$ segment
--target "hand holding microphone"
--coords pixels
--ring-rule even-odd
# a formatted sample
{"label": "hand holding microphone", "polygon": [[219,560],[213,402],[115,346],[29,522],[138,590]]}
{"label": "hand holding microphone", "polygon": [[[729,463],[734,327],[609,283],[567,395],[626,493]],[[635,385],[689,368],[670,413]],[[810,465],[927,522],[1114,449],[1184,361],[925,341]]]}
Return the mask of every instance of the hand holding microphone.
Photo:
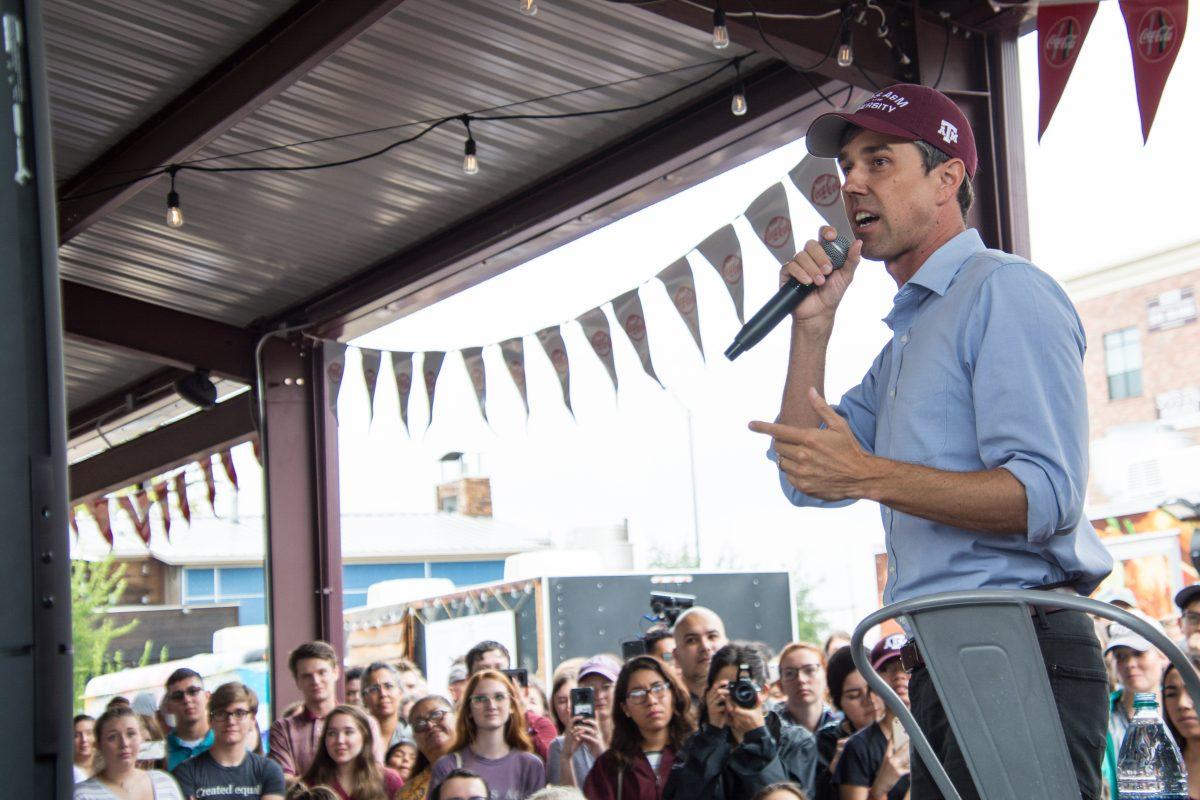
{"label": "hand holding microphone", "polygon": [[825,226],[820,229],[820,241],[809,241],[783,268],[781,275],[781,288],[761,310],[745,324],[725,353],[731,361],[755,345],[790,313],[797,322],[827,316],[831,319],[852,279],[861,256],[862,241],[851,242],[843,237],[839,237],[833,227]]}

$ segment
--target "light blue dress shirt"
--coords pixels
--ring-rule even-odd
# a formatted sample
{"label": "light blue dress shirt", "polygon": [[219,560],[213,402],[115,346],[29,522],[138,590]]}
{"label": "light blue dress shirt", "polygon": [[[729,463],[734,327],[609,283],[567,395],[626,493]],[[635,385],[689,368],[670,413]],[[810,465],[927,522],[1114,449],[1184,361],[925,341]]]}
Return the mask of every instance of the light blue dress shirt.
{"label": "light blue dress shirt", "polygon": [[[940,247],[901,288],[885,321],[894,333],[861,382],[845,394],[836,408],[865,450],[882,457],[959,473],[1007,468],[1026,489],[1029,528],[1025,534],[1001,535],[959,529],[881,506],[889,567],[884,599],[888,603],[944,591],[986,588],[1032,588],[1065,583],[1088,595],[1111,570],[1113,560],[1083,512],[1088,475],[1088,422],[1083,360],[1086,345],[1083,327],[1067,295],[1053,279],[1020,257],[987,248],[971,228]],[[827,502],[808,496],[791,485],[780,471],[782,489],[797,506],[840,507],[854,501]]]}

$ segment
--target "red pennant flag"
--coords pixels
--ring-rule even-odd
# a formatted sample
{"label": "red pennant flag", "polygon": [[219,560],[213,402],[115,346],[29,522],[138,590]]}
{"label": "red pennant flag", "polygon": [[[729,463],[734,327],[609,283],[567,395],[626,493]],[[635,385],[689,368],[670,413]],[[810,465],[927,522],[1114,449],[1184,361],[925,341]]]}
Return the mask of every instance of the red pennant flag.
{"label": "red pennant flag", "polygon": [[251,440],[253,454],[256,460],[261,467],[263,463],[261,444],[259,439],[256,437]]}
{"label": "red pennant flag", "polygon": [[170,537],[171,517],[169,506],[169,500],[168,485],[165,480],[160,480],[155,482],[152,486],[155,501],[159,507],[160,517],[164,529],[164,533],[169,541]]}
{"label": "red pennant flag", "polygon": [[187,494],[186,474],[184,470],[175,475],[174,480],[173,478],[178,508],[181,514],[190,527],[191,515],[190,506]]}
{"label": "red pennant flag", "polygon": [[109,500],[105,496],[92,501],[89,507],[92,515],[96,522],[100,533],[112,549],[114,542],[114,537],[111,525]]}
{"label": "red pennant flag", "polygon": [[1133,58],[1134,75],[1142,126],[1143,140],[1147,139],[1156,114],[1162,93],[1179,51],[1186,27],[1188,6],[1186,0],[1119,0],[1124,18]]}
{"label": "red pennant flag", "polygon": [[78,508],[77,506],[72,506],[70,510],[69,521],[70,530],[75,534],[77,539],[79,535],[79,532],[77,516]]}
{"label": "red pennant flag", "polygon": [[211,457],[209,456],[198,462],[203,474],[204,479],[207,489],[207,496],[214,515],[216,515],[215,501],[216,497],[216,488]]}
{"label": "red pennant flag", "polygon": [[1059,102],[1076,62],[1078,55],[1098,9],[1098,2],[1064,5],[1043,5],[1038,7],[1037,14],[1038,42],[1038,67],[1040,90],[1039,117],[1039,141],[1044,133]]}
{"label": "red pennant flag", "polygon": [[149,545],[150,539],[150,529],[148,517],[144,518],[140,515],[135,505],[135,499],[128,495],[124,495],[118,498],[118,503],[133,523],[136,531],[145,544]]}
{"label": "red pennant flag", "polygon": [[232,455],[230,450],[224,450],[219,453],[219,457],[226,476],[236,491],[239,490],[238,479],[237,473],[233,462]]}

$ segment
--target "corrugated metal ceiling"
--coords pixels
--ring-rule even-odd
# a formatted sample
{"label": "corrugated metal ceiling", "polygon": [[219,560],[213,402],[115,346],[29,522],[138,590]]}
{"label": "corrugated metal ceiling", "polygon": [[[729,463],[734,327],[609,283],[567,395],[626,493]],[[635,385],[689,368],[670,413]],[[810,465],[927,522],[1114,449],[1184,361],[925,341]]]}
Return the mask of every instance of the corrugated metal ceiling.
{"label": "corrugated metal ceiling", "polygon": [[[475,177],[462,174],[463,126],[455,123],[385,157],[353,166],[302,174],[180,175],[179,186],[187,224],[177,231],[163,225],[166,186],[161,180],[126,206],[61,248],[63,277],[144,300],[241,325],[305,298],[660,116],[717,85],[712,83],[653,107],[619,115],[568,120],[475,125],[481,168]],[[709,61],[718,55],[703,34],[621,4],[582,0],[545,1],[537,18],[520,15],[514,2],[495,0],[410,0],[199,154],[204,157],[457,113]],[[572,111],[637,102],[687,83],[711,67],[545,102],[521,111]],[[221,164],[289,164],[341,158],[374,149],[416,130],[411,128],[305,147],[303,153],[274,151]],[[79,78],[61,101],[74,100],[72,131],[84,128],[97,105],[109,113],[105,87]],[[121,56],[132,68],[157,65],[162,47],[133,30]],[[58,50],[58,74],[75,75],[72,53]],[[159,99],[147,88],[143,107],[129,114],[145,116]],[[126,15],[146,4],[125,3],[117,4]],[[247,24],[239,39],[252,37],[255,26]]]}
{"label": "corrugated metal ceiling", "polygon": [[64,347],[64,363],[68,400],[70,408],[77,408],[114,391],[131,382],[136,376],[151,373],[162,366],[154,362],[123,352],[80,341],[69,340]]}

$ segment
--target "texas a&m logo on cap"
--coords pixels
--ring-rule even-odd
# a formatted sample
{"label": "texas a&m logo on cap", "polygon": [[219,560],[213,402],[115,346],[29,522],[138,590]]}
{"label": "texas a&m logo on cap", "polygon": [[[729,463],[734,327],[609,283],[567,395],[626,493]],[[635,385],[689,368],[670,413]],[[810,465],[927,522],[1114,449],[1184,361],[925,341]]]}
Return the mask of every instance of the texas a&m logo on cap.
{"label": "texas a&m logo on cap", "polygon": [[959,138],[958,128],[948,121],[943,119],[939,128],[938,133],[947,144],[957,143]]}

